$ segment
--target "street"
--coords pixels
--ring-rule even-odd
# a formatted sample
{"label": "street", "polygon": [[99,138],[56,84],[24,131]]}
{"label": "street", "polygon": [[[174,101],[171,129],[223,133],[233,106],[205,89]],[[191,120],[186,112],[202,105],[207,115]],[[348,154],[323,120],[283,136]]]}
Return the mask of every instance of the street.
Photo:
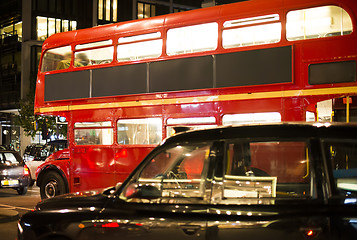
{"label": "street", "polygon": [[[39,188],[35,186],[29,188],[27,194],[23,196],[18,195],[16,190],[10,189],[0,189],[0,208],[4,213],[8,212],[14,216],[10,218],[2,217],[0,224],[0,235],[2,240],[15,240],[17,237],[17,222],[19,217],[20,217],[28,211],[32,210],[35,206],[37,202],[41,200],[39,192]],[[18,212],[18,217],[12,214]]]}

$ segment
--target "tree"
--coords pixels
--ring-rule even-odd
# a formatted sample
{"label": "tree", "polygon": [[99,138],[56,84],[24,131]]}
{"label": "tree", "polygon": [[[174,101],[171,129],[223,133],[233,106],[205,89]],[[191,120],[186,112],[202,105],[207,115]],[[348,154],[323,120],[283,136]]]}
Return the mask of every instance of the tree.
{"label": "tree", "polygon": [[17,124],[24,129],[25,135],[28,136],[35,137],[37,132],[41,132],[43,139],[48,139],[46,138],[54,134],[58,135],[62,135],[67,136],[67,125],[63,124],[56,124],[56,117],[52,116],[48,116],[36,115],[34,113],[34,94],[28,94],[25,98],[20,100],[19,105],[19,114],[16,119]]}

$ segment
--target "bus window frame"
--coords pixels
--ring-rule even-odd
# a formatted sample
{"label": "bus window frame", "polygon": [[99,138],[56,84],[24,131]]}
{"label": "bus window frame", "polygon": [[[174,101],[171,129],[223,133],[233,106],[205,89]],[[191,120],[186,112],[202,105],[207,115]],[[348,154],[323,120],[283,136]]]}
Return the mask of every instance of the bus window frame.
{"label": "bus window frame", "polygon": [[[93,122],[87,121],[85,122],[75,122],[73,125],[73,131],[74,141],[73,141],[75,146],[110,146],[114,145],[115,141],[115,130],[113,126],[112,121],[97,121]],[[110,131],[111,137],[111,143],[109,144],[78,144],[78,142],[76,140],[76,130],[98,130],[102,131],[107,129],[112,131]],[[76,123],[85,124],[89,124],[94,123],[90,126],[83,126],[75,127]],[[104,125],[102,126],[96,125],[96,123],[111,123],[108,125]],[[101,137],[101,142],[103,142],[103,137]]]}

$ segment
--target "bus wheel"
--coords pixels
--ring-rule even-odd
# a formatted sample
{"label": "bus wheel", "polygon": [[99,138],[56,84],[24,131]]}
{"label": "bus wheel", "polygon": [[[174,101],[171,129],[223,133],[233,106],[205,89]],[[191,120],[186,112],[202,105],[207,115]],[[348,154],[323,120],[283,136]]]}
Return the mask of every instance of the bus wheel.
{"label": "bus wheel", "polygon": [[43,178],[40,185],[40,194],[42,199],[45,199],[54,197],[66,193],[65,187],[65,183],[63,179],[58,173],[54,172],[48,172]]}

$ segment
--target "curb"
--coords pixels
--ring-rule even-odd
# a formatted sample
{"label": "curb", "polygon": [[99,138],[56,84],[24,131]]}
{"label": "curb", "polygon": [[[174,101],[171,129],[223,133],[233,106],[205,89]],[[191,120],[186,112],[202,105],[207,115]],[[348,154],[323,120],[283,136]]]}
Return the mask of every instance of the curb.
{"label": "curb", "polygon": [[19,219],[19,213],[17,211],[9,209],[0,209],[0,223],[2,223],[14,221]]}

